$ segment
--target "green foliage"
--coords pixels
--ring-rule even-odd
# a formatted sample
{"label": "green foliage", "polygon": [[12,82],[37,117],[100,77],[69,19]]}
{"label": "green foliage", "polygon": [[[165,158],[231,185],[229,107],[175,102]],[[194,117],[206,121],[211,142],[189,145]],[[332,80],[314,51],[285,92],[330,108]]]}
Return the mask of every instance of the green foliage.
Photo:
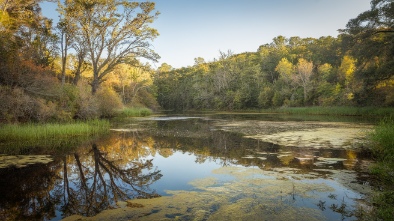
{"label": "green foliage", "polygon": [[373,0],[371,3],[371,9],[362,13],[355,18],[350,20],[347,25],[345,30],[343,30],[343,40],[350,54],[357,60],[356,69],[354,73],[354,78],[358,80],[359,85],[354,92],[354,99],[357,103],[362,105],[371,104],[377,105],[385,102],[384,96],[375,93],[376,87],[383,81],[393,79],[394,55],[394,34],[394,2],[390,0]]}
{"label": "green foliage", "polygon": [[263,88],[263,89],[260,93],[258,99],[259,107],[262,108],[267,108],[272,107],[272,101],[274,94],[274,90],[269,86],[267,86]]}
{"label": "green foliage", "polygon": [[284,104],[284,100],[285,100],[282,94],[281,93],[276,91],[274,94],[274,95],[272,99],[272,103],[274,107],[279,107],[283,105]]}

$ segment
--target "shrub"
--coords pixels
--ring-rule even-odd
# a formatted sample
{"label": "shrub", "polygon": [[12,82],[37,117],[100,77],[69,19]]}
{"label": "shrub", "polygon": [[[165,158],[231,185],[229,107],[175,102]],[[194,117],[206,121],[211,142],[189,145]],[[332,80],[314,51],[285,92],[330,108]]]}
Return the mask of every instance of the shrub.
{"label": "shrub", "polygon": [[113,117],[115,114],[116,110],[122,107],[122,104],[121,99],[114,90],[108,87],[99,90],[95,96],[98,103],[98,107],[100,116],[105,117]]}
{"label": "shrub", "polygon": [[27,121],[33,118],[34,112],[34,102],[32,98],[26,94],[25,94],[23,90],[19,88],[12,89],[9,87],[0,86],[0,118],[5,121],[10,122]]}
{"label": "shrub", "polygon": [[80,119],[93,119],[99,117],[99,107],[98,102],[95,96],[93,96],[91,92],[90,87],[86,82],[82,81],[80,81],[77,86],[78,94],[78,96],[76,100],[76,110],[75,117],[79,118]]}
{"label": "shrub", "polygon": [[38,121],[41,122],[46,122],[56,117],[57,113],[57,105],[51,101],[47,101],[41,98],[37,98],[35,103],[36,111],[34,118]]}

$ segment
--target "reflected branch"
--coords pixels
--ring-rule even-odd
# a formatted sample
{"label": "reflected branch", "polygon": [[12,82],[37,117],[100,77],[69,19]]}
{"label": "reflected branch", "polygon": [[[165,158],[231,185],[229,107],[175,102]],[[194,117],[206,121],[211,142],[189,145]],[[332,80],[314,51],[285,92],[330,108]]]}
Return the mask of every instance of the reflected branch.
{"label": "reflected branch", "polygon": [[[144,162],[128,162],[123,164],[118,160],[121,156],[112,160],[108,159],[107,153],[101,151],[96,144],[93,143],[87,155],[83,161],[78,153],[73,153],[74,163],[67,163],[65,158],[63,159],[64,191],[64,203],[62,210],[65,216],[75,214],[79,214],[87,216],[91,216],[95,215],[104,209],[112,208],[118,200],[125,200],[133,198],[148,198],[159,197],[160,195],[149,189],[149,185],[160,179],[162,175],[159,170],[152,170],[153,163],[151,159]],[[76,172],[72,178],[69,175],[68,170],[75,168]],[[71,178],[73,185],[69,184]],[[145,174],[144,171],[150,171]]]}

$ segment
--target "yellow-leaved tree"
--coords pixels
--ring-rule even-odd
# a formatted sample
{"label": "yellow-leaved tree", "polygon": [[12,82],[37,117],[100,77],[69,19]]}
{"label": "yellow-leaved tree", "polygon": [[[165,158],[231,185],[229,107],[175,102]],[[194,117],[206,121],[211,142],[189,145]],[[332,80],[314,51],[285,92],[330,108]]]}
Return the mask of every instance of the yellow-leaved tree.
{"label": "yellow-leaved tree", "polygon": [[356,61],[353,57],[349,56],[344,56],[341,62],[341,64],[338,70],[339,70],[339,75],[340,79],[345,87],[347,91],[346,96],[348,100],[352,100],[354,97],[355,82],[354,81],[354,75],[356,68]]}
{"label": "yellow-leaved tree", "polygon": [[304,104],[307,102],[308,94],[311,89],[311,77],[313,73],[313,63],[306,60],[302,58],[301,57],[298,61],[296,69],[297,68],[296,82],[302,87],[303,87],[304,95]]}

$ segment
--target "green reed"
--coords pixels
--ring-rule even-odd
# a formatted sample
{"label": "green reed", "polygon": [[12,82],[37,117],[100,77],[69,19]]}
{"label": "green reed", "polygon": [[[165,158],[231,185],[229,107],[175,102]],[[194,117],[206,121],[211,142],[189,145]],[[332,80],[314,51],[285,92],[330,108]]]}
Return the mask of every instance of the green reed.
{"label": "green reed", "polygon": [[146,108],[142,108],[135,107],[131,108],[124,108],[118,111],[118,112],[117,116],[122,117],[142,117],[151,115],[153,113],[151,109]]}
{"label": "green reed", "polygon": [[7,124],[0,127],[0,142],[38,142],[43,140],[62,139],[69,139],[82,136],[87,137],[95,135],[109,131],[110,126],[109,121],[105,120],[92,120],[88,121],[82,122],[62,123],[34,124],[33,123],[16,125],[12,124],[12,125]]}

